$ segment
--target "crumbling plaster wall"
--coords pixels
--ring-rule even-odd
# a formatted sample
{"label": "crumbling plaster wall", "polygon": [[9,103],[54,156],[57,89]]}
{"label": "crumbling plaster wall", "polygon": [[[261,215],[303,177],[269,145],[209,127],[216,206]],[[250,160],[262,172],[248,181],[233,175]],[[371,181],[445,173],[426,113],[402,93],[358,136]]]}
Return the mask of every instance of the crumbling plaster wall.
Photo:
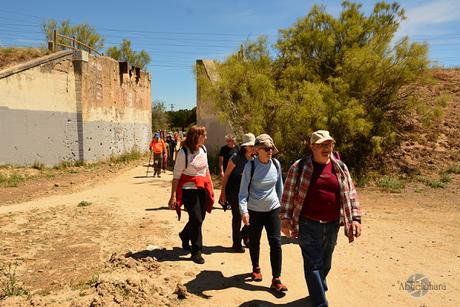
{"label": "crumbling plaster wall", "polygon": [[88,62],[82,64],[82,96],[81,101],[82,117],[84,125],[84,132],[83,147],[85,160],[98,160],[137,149],[143,152],[147,150],[151,134],[151,106],[150,77],[148,73],[141,72],[137,75],[135,70],[120,72],[119,62],[107,57],[89,57]]}
{"label": "crumbling plaster wall", "polygon": [[29,165],[35,162],[54,165],[62,161],[97,161],[113,155],[118,155],[135,149],[146,152],[151,133],[151,119],[150,74],[139,71],[120,73],[119,62],[107,57],[95,57],[83,52],[62,51],[4,70],[0,72],[0,164]]}

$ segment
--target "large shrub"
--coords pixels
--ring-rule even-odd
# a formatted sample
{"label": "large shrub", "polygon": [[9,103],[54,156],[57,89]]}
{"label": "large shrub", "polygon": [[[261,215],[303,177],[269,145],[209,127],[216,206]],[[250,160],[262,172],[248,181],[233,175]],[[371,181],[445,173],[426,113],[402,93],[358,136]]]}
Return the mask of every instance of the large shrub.
{"label": "large shrub", "polygon": [[413,88],[407,85],[423,77],[428,64],[426,44],[411,43],[407,37],[395,41],[394,36],[401,21],[405,18],[403,9],[396,3],[378,2],[368,17],[360,11],[361,5],[343,1],[342,11],[337,18],[327,13],[324,6],[315,5],[305,17],[297,21],[291,28],[280,30],[280,36],[275,46],[277,56],[271,56],[265,38],[244,43],[239,51],[216,65],[220,78],[204,91],[216,105],[221,117],[228,121],[237,133],[250,131],[256,134],[263,132],[271,134],[281,149],[281,159],[289,164],[303,154],[305,140],[312,131],[319,129],[329,129],[336,140],[345,160],[360,173],[372,159],[397,142],[397,136],[413,104],[409,103]]}

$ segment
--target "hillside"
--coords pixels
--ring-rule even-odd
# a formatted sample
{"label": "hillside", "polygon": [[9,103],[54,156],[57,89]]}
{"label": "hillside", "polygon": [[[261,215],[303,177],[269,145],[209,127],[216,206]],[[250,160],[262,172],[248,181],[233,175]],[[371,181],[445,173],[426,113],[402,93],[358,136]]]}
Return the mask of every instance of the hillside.
{"label": "hillside", "polygon": [[432,77],[428,84],[418,86],[416,92],[419,100],[428,102],[433,107],[437,106],[437,110],[422,116],[414,114],[408,118],[405,128],[405,132],[400,135],[401,143],[399,147],[395,147],[393,151],[384,155],[383,159],[387,172],[401,172],[410,175],[419,174],[432,175],[449,167],[460,163],[460,69],[439,69],[431,71]]}

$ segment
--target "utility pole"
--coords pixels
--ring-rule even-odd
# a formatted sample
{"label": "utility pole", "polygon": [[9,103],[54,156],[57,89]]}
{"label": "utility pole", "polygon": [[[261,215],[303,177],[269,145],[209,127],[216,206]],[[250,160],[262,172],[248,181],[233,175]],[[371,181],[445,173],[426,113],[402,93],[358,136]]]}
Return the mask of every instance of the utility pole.
{"label": "utility pole", "polygon": [[174,104],[170,104],[171,111],[173,111],[174,107]]}

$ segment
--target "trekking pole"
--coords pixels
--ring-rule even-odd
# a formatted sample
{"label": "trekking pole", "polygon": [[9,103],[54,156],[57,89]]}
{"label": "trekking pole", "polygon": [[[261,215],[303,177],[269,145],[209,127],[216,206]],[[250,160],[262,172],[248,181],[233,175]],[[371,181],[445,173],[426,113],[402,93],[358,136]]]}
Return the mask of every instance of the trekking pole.
{"label": "trekking pole", "polygon": [[150,165],[150,163],[152,159],[153,152],[151,149],[150,152],[147,168],[146,173],[146,177],[148,177],[148,173]]}

